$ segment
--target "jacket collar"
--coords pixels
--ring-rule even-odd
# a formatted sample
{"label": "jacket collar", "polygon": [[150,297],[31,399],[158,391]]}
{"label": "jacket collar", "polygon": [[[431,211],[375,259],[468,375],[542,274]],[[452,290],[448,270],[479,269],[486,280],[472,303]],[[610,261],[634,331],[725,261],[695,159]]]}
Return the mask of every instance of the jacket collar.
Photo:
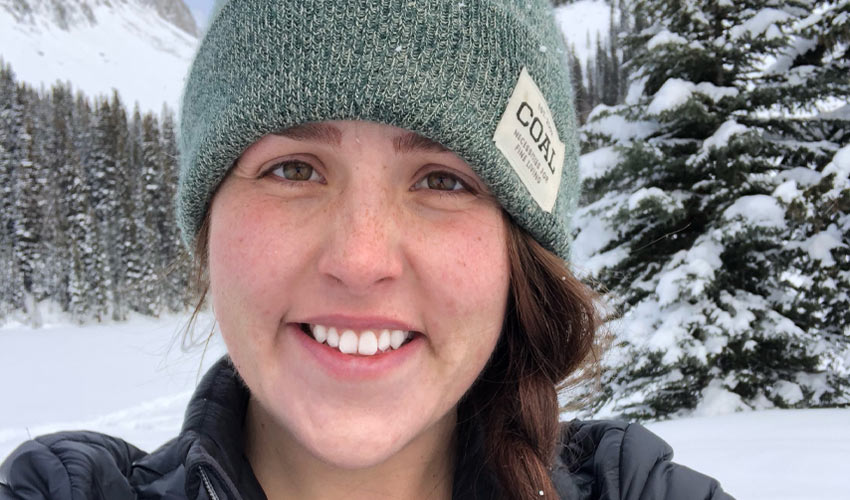
{"label": "jacket collar", "polygon": [[243,452],[243,427],[249,396],[248,390],[236,372],[228,356],[223,356],[203,377],[190,401],[185,414],[181,437],[188,447],[184,464],[186,471],[186,490],[188,498],[197,498],[204,485],[198,469],[203,468],[208,477],[226,498],[250,500],[265,500],[265,496]]}

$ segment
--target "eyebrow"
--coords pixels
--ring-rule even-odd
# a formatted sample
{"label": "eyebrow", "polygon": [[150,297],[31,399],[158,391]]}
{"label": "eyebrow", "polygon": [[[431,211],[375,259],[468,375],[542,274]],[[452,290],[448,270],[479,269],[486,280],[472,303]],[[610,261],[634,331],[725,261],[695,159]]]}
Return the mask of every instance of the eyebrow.
{"label": "eyebrow", "polygon": [[[342,132],[335,126],[325,123],[304,123],[273,133],[277,135],[301,141],[314,141],[328,143],[339,146],[342,140]],[[408,132],[400,136],[393,138],[393,147],[397,153],[409,153],[417,151],[428,151],[445,152],[450,150],[439,143],[413,132]]]}
{"label": "eyebrow", "polygon": [[280,131],[274,132],[274,135],[281,136],[301,141],[313,141],[330,143],[336,145],[340,145],[342,138],[342,132],[337,128],[332,125],[324,123],[306,123],[290,127]]}
{"label": "eyebrow", "polygon": [[430,139],[413,132],[408,132],[393,139],[393,146],[397,153],[408,153],[418,151],[428,151],[445,152],[449,150],[439,143]]}

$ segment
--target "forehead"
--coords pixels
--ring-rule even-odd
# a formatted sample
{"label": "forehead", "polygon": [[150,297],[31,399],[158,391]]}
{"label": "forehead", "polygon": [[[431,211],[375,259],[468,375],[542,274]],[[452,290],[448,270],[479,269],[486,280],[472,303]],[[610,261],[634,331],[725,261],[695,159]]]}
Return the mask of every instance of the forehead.
{"label": "forehead", "polygon": [[[326,143],[333,145],[341,145],[345,130],[357,122],[344,122],[317,122],[301,124],[275,132],[273,134],[300,141],[312,141]],[[392,144],[395,150],[400,153],[407,153],[419,151],[446,152],[451,151],[441,144],[428,138],[411,131],[391,126],[369,122],[372,126],[385,127],[393,132]]]}

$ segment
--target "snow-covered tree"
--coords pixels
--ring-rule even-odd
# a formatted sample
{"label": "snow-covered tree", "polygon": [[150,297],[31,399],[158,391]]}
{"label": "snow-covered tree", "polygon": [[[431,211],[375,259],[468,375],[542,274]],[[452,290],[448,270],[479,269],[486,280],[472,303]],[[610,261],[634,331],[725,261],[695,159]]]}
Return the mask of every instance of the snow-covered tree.
{"label": "snow-covered tree", "polygon": [[[836,59],[846,68],[846,38],[824,37],[825,25],[843,17],[835,15],[845,4],[769,0],[733,2],[698,0],[686,3],[671,1],[636,2],[649,25],[629,41],[631,79],[626,105],[596,108],[584,129],[585,150],[593,150],[581,158],[587,194],[577,220],[576,259],[579,269],[607,286],[622,316],[611,324],[617,336],[595,410],[637,418],[660,417],[687,411],[846,404],[850,399],[847,317],[847,187],[841,145],[846,144],[848,120],[805,114],[807,107],[847,101],[840,84],[809,86],[810,96],[767,89],[797,82],[778,78],[770,66],[782,63],[792,49],[798,65],[805,63],[828,75],[841,73],[827,68]],[[825,38],[833,41],[822,57],[811,54]]]}
{"label": "snow-covered tree", "polygon": [[22,307],[21,292],[23,288],[17,268],[10,264],[14,261],[13,252],[15,222],[13,212],[13,178],[15,166],[20,162],[17,141],[22,125],[21,110],[17,96],[17,87],[12,69],[0,59],[0,262],[9,263],[0,267],[0,317],[7,315],[13,310]]}
{"label": "snow-covered tree", "polygon": [[140,312],[147,314],[154,314],[161,309],[159,274],[163,264],[160,258],[163,247],[163,231],[160,222],[165,220],[163,212],[171,209],[169,200],[164,199],[159,128],[156,118],[150,112],[142,116],[141,129],[141,164],[137,211],[138,220],[137,227],[140,247],[145,250],[149,257],[145,259],[138,287],[140,291]]}
{"label": "snow-covered tree", "polygon": [[63,310],[68,310],[70,300],[68,293],[71,253],[71,249],[76,243],[69,238],[69,219],[71,215],[68,196],[73,178],[79,170],[79,162],[74,145],[73,113],[74,107],[74,99],[70,87],[63,84],[56,84],[51,89],[48,102],[50,110],[47,129],[44,131],[47,155],[45,162],[45,170],[50,173],[49,178],[44,187],[43,233],[44,237],[44,266],[48,273],[45,284],[47,296]]}
{"label": "snow-covered tree", "polygon": [[[188,279],[191,273],[191,263],[187,253],[183,248],[177,223],[175,211],[171,209],[169,204],[169,209],[163,212],[164,219],[161,223],[163,246],[161,253],[164,270],[162,294],[165,306],[170,310],[175,312],[186,308],[189,304],[188,300],[190,287]],[[161,197],[165,200],[173,200],[176,194],[179,167],[174,115],[170,109],[165,106],[162,112],[161,143],[163,182],[163,193]]]}
{"label": "snow-covered tree", "polygon": [[44,189],[47,179],[44,163],[46,159],[43,142],[39,136],[43,129],[42,106],[35,92],[28,88],[20,87],[17,93],[18,103],[22,119],[16,140],[17,153],[13,159],[12,170],[12,208],[13,228],[12,237],[13,259],[12,263],[19,273],[19,282],[24,302],[23,307],[37,325],[38,319],[34,304],[45,298],[45,279],[42,225],[45,200]]}
{"label": "snow-covered tree", "polygon": [[78,94],[75,100],[74,118],[75,146],[80,161],[68,164],[73,174],[68,189],[67,197],[68,205],[68,226],[69,240],[72,241],[68,288],[69,303],[68,310],[75,319],[81,322],[91,319],[103,320],[107,312],[105,288],[106,265],[100,235],[100,227],[95,216],[90,177],[96,175],[92,170],[96,147],[93,138],[93,112],[91,106],[85,97]]}

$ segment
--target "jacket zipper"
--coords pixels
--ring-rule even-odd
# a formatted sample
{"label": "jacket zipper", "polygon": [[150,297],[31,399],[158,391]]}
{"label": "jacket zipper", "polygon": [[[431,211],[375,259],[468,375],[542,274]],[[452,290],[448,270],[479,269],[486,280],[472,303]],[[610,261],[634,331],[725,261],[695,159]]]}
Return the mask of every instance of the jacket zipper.
{"label": "jacket zipper", "polygon": [[215,492],[208,477],[203,468],[203,467],[199,466],[199,471],[205,488],[211,500],[219,500],[219,498]]}

